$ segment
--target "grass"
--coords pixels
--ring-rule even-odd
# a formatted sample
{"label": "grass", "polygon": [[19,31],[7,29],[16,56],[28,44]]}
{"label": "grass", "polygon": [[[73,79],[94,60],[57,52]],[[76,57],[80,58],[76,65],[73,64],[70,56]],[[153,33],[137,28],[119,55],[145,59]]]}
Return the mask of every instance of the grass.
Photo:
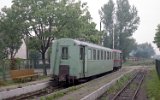
{"label": "grass", "polygon": [[125,66],[139,66],[137,65],[142,66],[149,66],[154,64],[155,63],[154,60],[150,59],[144,59],[146,60],[133,61],[127,61],[122,65]]}
{"label": "grass", "polygon": [[157,74],[155,69],[153,70],[151,70],[147,78],[146,79],[146,84],[145,82],[147,91],[147,95],[149,99],[150,100],[159,100],[160,96],[160,80]]}
{"label": "grass", "polygon": [[38,79],[30,81],[24,81],[26,82],[21,81],[17,81],[9,80],[4,81],[0,80],[0,87],[8,86],[22,84],[27,82],[31,82],[45,79],[46,78],[48,77],[46,76],[39,76]]}
{"label": "grass", "polygon": [[116,91],[119,91],[124,85],[131,77],[132,76],[131,73],[129,73],[125,75],[116,82],[115,85],[111,86],[106,92],[107,93],[105,93],[97,100],[106,100],[107,99],[108,100],[109,99],[108,95],[109,97],[109,94],[114,94],[118,92]]}
{"label": "grass", "polygon": [[20,83],[17,83],[11,80],[6,80],[8,81],[0,81],[0,87],[7,86],[9,86],[18,84]]}
{"label": "grass", "polygon": [[40,100],[52,100],[62,97],[67,94],[74,91],[79,89],[83,87],[83,85],[78,85],[80,86],[73,86],[63,90],[58,91],[54,93],[49,96],[40,98]]}

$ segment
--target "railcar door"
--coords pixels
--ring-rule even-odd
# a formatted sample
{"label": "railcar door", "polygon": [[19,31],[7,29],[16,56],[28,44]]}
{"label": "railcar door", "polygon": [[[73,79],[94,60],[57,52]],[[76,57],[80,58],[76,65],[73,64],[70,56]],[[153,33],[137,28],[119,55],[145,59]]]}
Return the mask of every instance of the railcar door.
{"label": "railcar door", "polygon": [[84,78],[85,76],[85,46],[80,46],[80,58],[82,69],[82,74]]}
{"label": "railcar door", "polygon": [[62,46],[60,47],[61,51],[60,59],[59,70],[59,80],[64,81],[65,81],[66,77],[69,76],[69,71],[70,63],[70,59],[69,52],[70,54],[69,49],[70,51],[69,46],[65,45],[66,46]]}

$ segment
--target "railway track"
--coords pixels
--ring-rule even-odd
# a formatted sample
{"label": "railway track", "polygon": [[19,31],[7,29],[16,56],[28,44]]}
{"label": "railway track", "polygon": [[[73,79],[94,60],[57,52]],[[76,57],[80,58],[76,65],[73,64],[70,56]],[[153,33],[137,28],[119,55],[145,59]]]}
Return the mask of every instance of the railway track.
{"label": "railway track", "polygon": [[111,99],[114,100],[135,100],[138,92],[140,88],[144,78],[145,74],[145,72],[143,71],[139,71],[139,73],[138,71],[136,75],[135,73],[135,75],[121,90]]}

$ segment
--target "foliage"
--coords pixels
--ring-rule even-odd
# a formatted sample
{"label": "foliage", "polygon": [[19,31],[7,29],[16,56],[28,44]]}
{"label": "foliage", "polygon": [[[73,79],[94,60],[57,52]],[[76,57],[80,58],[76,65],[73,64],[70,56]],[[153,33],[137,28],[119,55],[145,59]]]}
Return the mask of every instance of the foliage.
{"label": "foliage", "polygon": [[149,59],[139,58],[141,59],[130,60],[126,60],[126,61],[123,65],[124,67],[137,66],[150,66],[155,64],[155,63],[153,59]]}
{"label": "foliage", "polygon": [[[67,37],[72,38],[85,38],[85,39],[93,42],[97,42],[99,39],[98,35],[95,34],[98,32],[95,28],[95,23],[91,22],[91,17],[87,7],[86,3],[81,3],[80,1],[76,2],[72,0],[13,0],[12,11],[16,13],[17,15],[15,19],[21,20],[19,21],[22,22],[21,27],[22,25],[21,30],[23,34],[24,37],[28,36],[29,40],[29,43],[25,43],[29,46],[30,49],[34,49],[40,52],[41,53],[44,65],[45,65],[45,54],[49,47],[51,43],[51,41],[57,38]],[[46,76],[46,69],[44,66],[44,73]]]}
{"label": "foliage", "polygon": [[36,50],[30,50],[29,53],[29,59],[40,59],[41,57],[40,53]]}
{"label": "foliage", "polygon": [[154,43],[156,44],[159,49],[160,45],[160,23],[157,27],[156,32],[154,39]]}
{"label": "foliage", "polygon": [[139,23],[140,18],[138,16],[138,12],[136,8],[136,7],[130,5],[128,1],[129,0],[117,0],[116,4],[111,0],[108,3],[103,6],[100,13],[102,20],[103,23],[105,27],[106,33],[104,36],[105,46],[112,48],[113,42],[113,31],[114,33],[114,44],[115,49],[119,49],[123,51],[124,59],[127,57],[132,48],[135,44],[135,41],[132,37],[131,39],[132,34],[136,31]]}
{"label": "foliage", "polygon": [[116,92],[121,90],[124,86],[132,77],[132,73],[128,73],[130,74],[127,74],[122,77],[118,80],[117,79],[116,83],[107,90],[106,93],[105,93],[98,99],[101,100],[106,100],[107,97],[107,100],[111,97],[109,97],[111,93],[112,94],[115,94]]}
{"label": "foliage", "polygon": [[147,92],[148,98],[152,100],[158,100],[160,97],[160,81],[157,74],[155,70],[152,70],[151,72],[150,70],[149,77],[147,77],[146,81],[145,84],[146,82]]}
{"label": "foliage", "polygon": [[104,28],[107,33],[105,34],[104,35],[104,46],[112,48],[113,42],[112,44],[113,39],[112,36],[113,38],[113,33],[114,21],[115,7],[115,5],[113,1],[112,0],[108,0],[110,1],[102,7],[100,13],[101,19],[104,25]]}
{"label": "foliage", "polygon": [[147,43],[143,43],[136,46],[138,47],[134,50],[133,51],[133,56],[141,58],[152,58],[150,57],[154,56],[155,52],[151,44]]}
{"label": "foliage", "polygon": [[40,98],[41,100],[46,99],[47,100],[51,100],[59,98],[71,92],[73,92],[83,87],[83,85],[78,85],[80,86],[73,86],[63,90],[57,91],[49,96]]}
{"label": "foliage", "polygon": [[[0,35],[0,60],[7,58],[8,55],[7,50],[5,46],[5,44],[2,37],[2,33],[0,33],[1,37]],[[0,62],[1,64],[1,60]]]}
{"label": "foliage", "polygon": [[1,45],[2,47],[0,48],[3,48],[3,55],[8,56],[9,56],[10,59],[14,59],[15,55],[18,51],[22,43],[22,36],[19,30],[20,28],[20,23],[17,19],[16,21],[16,13],[9,8],[5,8],[5,6],[2,10],[2,13],[0,15],[0,36],[1,34],[0,40],[0,44],[3,44]]}

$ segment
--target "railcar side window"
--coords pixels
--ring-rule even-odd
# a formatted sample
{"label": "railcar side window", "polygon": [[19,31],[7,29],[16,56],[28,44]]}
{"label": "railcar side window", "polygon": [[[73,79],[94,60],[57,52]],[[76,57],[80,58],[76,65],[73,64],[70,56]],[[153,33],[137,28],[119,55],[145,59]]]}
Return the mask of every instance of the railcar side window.
{"label": "railcar side window", "polygon": [[97,60],[101,59],[100,58],[100,51],[98,49],[97,56]]}
{"label": "railcar side window", "polygon": [[103,60],[103,51],[101,49],[101,60]]}
{"label": "railcar side window", "polygon": [[62,59],[63,59],[67,60],[68,58],[68,47],[62,47],[62,54],[61,55]]}
{"label": "railcar side window", "polygon": [[109,52],[107,52],[107,60],[109,60]]}
{"label": "railcar side window", "polygon": [[111,59],[110,56],[110,51],[109,54],[109,61]]}
{"label": "railcar side window", "polygon": [[80,60],[83,60],[85,56],[85,55],[84,52],[85,54],[84,48],[85,47],[80,47]]}
{"label": "railcar side window", "polygon": [[104,51],[104,60],[106,60],[106,51]]}
{"label": "railcar side window", "polygon": [[88,60],[92,60],[92,53],[91,49],[88,49]]}
{"label": "railcar side window", "polygon": [[96,50],[94,48],[93,53],[93,60],[96,60]]}
{"label": "railcar side window", "polygon": [[113,53],[111,51],[111,59],[113,59]]}

